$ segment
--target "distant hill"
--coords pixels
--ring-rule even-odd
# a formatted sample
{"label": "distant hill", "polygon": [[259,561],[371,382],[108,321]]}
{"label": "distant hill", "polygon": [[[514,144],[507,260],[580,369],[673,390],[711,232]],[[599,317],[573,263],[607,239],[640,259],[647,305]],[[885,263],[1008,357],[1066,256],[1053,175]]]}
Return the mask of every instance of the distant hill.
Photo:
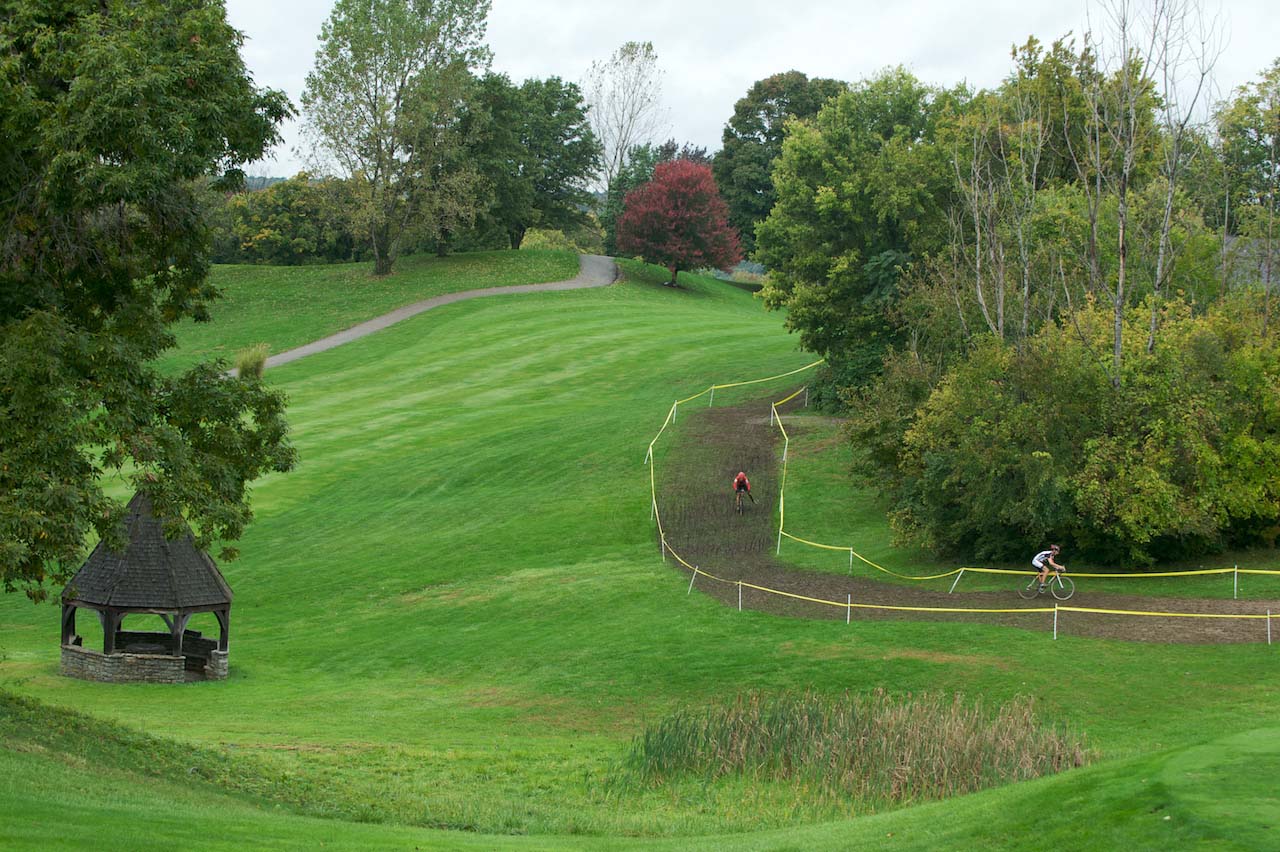
{"label": "distant hill", "polygon": [[259,191],[265,189],[274,184],[287,180],[287,178],[279,177],[253,176],[246,176],[245,181],[245,189],[249,191]]}

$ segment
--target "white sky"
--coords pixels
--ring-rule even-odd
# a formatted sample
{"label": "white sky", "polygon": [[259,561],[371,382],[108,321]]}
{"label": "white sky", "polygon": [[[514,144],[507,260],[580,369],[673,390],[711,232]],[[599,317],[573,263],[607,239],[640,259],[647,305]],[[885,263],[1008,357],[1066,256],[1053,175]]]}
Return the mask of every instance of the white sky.
{"label": "white sky", "polygon": [[[629,40],[654,42],[663,72],[663,96],[669,112],[670,137],[715,150],[734,104],[756,80],[790,69],[853,82],[890,65],[902,64],[927,83],[949,86],[964,80],[976,87],[994,86],[1010,69],[1009,49],[1034,34],[1044,43],[1085,28],[1087,0],[678,0],[494,0],[487,31],[495,69],[519,80],[556,75],[579,83],[590,65]],[[227,0],[229,22],[246,35],[244,58],[258,85],[286,90],[296,107],[314,60],[320,29],[334,4],[315,0]],[[1275,0],[1205,0],[1206,15],[1218,14],[1228,42],[1214,75],[1222,95],[1255,78],[1280,55],[1280,9]],[[299,124],[295,120],[283,128],[285,139],[271,159],[249,166],[249,174],[289,177],[301,168]]]}

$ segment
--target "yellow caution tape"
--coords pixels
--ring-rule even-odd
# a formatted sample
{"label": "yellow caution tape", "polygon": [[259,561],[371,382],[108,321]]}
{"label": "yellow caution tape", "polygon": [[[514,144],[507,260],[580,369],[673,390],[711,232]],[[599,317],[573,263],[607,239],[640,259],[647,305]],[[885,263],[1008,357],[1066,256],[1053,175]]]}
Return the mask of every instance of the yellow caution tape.
{"label": "yellow caution tape", "polygon": [[801,388],[785,398],[771,404],[775,407],[784,404],[794,399],[807,390],[807,386],[802,386]]}
{"label": "yellow caution tape", "polygon": [[1272,617],[1266,614],[1239,614],[1197,613],[1154,611],[1118,610],[1061,605],[1057,608],[1061,611],[1068,611],[1088,613],[1140,616],[1233,619],[1267,619]]}
{"label": "yellow caution tape", "polygon": [[791,371],[768,377],[752,380],[723,384],[712,385],[716,389],[722,389],[749,385],[771,381],[800,373],[813,368],[823,363],[825,359],[820,359],[809,364]]}

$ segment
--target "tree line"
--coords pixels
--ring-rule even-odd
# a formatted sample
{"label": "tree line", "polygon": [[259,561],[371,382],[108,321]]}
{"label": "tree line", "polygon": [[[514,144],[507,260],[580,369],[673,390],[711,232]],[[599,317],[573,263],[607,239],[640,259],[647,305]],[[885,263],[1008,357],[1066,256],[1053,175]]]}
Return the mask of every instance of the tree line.
{"label": "tree line", "polygon": [[[762,295],[808,348],[828,359],[820,397],[849,413],[857,476],[881,491],[899,537],[959,557],[1012,559],[1047,539],[1060,539],[1093,558],[1140,564],[1232,546],[1274,542],[1280,530],[1280,366],[1273,313],[1277,192],[1280,188],[1280,62],[1221,102],[1208,104],[1216,41],[1190,3],[1139,4],[1114,0],[1099,30],[1045,44],[1033,38],[1012,51],[1013,66],[1000,86],[981,91],[927,85],[899,67],[839,89],[810,118],[786,117],[769,174],[771,198],[760,191],[734,206],[731,168],[717,161],[733,214],[752,224],[756,257],[770,272]],[[722,157],[760,169],[731,149],[729,128]]]}

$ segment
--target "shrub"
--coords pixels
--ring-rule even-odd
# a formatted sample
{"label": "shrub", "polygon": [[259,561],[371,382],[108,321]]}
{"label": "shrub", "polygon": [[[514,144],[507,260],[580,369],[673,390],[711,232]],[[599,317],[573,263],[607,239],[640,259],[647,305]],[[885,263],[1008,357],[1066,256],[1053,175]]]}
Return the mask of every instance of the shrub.
{"label": "shrub", "polygon": [[525,234],[520,246],[521,250],[559,250],[578,251],[577,246],[561,230],[535,229],[529,229]]}

